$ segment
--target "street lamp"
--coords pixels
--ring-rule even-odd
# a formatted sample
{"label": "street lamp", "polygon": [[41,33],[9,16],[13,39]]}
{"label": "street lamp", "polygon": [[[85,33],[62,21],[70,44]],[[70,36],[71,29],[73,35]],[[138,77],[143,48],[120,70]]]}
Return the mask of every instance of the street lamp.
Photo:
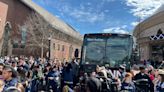
{"label": "street lamp", "polygon": [[49,43],[49,51],[48,58],[50,61],[51,55],[51,35],[48,39]]}

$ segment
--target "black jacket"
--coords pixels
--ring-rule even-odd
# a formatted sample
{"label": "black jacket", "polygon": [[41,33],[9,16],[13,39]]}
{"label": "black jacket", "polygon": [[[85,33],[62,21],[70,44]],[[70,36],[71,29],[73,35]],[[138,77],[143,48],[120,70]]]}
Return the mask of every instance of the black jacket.
{"label": "black jacket", "polygon": [[137,83],[140,85],[137,85],[138,87],[144,90],[149,90],[150,92],[154,92],[154,85],[150,78],[147,74],[143,74],[140,73],[136,74],[136,76],[134,76],[134,80],[136,81],[142,79],[146,79],[147,81],[148,82],[145,81],[141,81]]}

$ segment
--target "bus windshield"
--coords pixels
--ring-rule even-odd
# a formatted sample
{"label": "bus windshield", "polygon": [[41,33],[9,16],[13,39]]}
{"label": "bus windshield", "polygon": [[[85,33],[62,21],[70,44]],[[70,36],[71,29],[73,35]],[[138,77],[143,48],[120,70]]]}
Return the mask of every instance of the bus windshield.
{"label": "bus windshield", "polygon": [[121,37],[117,36],[101,37],[85,37],[84,39],[82,55],[82,64],[91,64],[102,65],[107,64],[111,67],[117,67],[121,64],[126,64],[126,66],[129,62],[130,56],[131,56],[132,46],[132,40],[130,36],[128,36],[130,35]]}

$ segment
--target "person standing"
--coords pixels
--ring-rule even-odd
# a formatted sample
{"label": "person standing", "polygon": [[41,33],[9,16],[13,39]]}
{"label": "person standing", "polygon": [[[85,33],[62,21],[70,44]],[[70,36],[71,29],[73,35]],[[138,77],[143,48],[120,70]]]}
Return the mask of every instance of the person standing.
{"label": "person standing", "polygon": [[132,74],[130,73],[126,73],[125,77],[122,82],[121,88],[121,92],[127,92],[125,91],[131,92],[135,92],[135,86],[133,82],[132,81]]}
{"label": "person standing", "polygon": [[2,73],[3,78],[5,82],[5,85],[3,91],[4,91],[8,88],[14,86],[16,86],[18,82],[17,76],[17,72],[11,67],[9,66],[5,66]]}
{"label": "person standing", "polygon": [[145,68],[146,67],[142,66],[140,68],[140,73],[139,73],[134,76],[134,80],[137,82],[138,81],[137,87],[138,87],[140,91],[142,90],[144,92],[149,92],[147,91],[154,92],[154,85],[150,78],[146,73],[145,75]]}
{"label": "person standing", "polygon": [[72,90],[73,88],[73,77],[74,79],[73,74],[72,67],[70,63],[69,63],[63,71],[62,74],[63,81],[64,85],[62,86],[66,86],[66,85],[70,87]]}
{"label": "person standing", "polygon": [[58,70],[56,66],[52,67],[54,68],[51,68],[49,73],[47,74],[46,78],[48,89],[50,89],[52,87],[53,92],[58,92],[59,90],[58,91],[59,81],[59,74]]}
{"label": "person standing", "polygon": [[77,82],[77,78],[79,65],[77,61],[77,59],[73,59],[71,63],[73,74],[73,80],[74,84],[73,85],[75,86]]}
{"label": "person standing", "polygon": [[158,74],[157,78],[158,80],[156,84],[156,92],[164,92],[164,71],[162,70],[158,70]]}

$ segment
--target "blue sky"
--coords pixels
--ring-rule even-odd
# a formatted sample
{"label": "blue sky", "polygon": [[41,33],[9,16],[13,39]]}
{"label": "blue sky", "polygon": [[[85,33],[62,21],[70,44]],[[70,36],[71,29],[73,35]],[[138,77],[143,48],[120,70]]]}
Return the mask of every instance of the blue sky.
{"label": "blue sky", "polygon": [[143,20],[148,17],[152,15],[164,2],[164,0],[33,0],[35,3],[44,8],[55,16],[56,16],[72,26],[75,29],[81,33],[81,34],[90,33],[110,32],[115,33],[132,33],[133,30],[136,25],[139,21],[139,19]]}

